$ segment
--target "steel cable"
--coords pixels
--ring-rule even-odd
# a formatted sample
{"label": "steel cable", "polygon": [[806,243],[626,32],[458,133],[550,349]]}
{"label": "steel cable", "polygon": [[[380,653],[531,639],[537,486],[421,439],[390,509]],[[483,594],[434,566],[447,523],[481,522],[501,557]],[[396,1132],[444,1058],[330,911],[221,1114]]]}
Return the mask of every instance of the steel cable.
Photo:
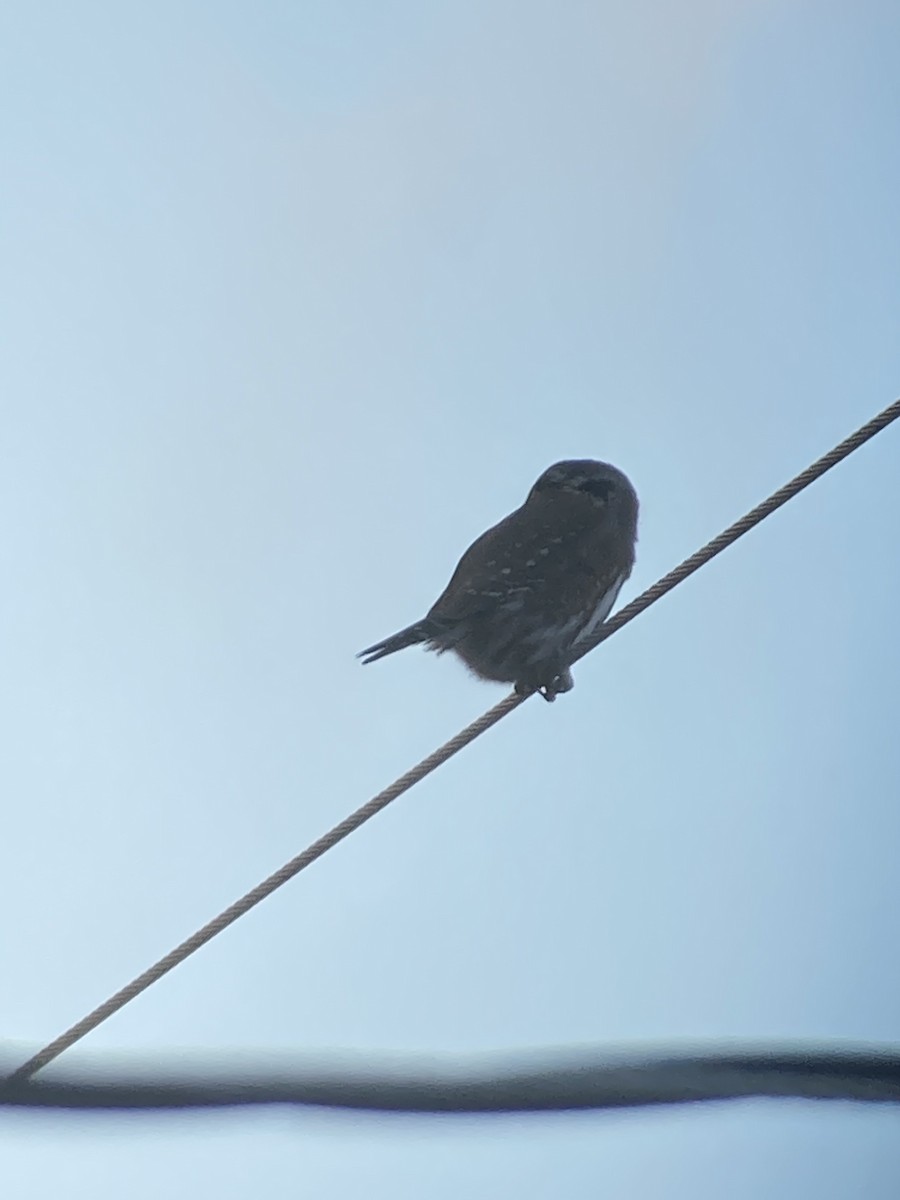
{"label": "steel cable", "polygon": [[[450,740],[280,868],[21,1065],[10,1078],[25,1080],[57,1057],[326,852],[528,699],[513,692]],[[580,659],[705,564],[894,421],[900,416],[900,398],[791,480],[610,618],[581,650]]]}

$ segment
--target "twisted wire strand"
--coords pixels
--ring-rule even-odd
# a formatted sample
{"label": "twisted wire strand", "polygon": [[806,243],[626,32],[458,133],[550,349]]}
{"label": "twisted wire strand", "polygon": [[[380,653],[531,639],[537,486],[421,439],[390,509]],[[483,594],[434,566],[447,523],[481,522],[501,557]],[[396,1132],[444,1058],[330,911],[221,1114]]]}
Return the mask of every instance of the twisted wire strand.
{"label": "twisted wire strand", "polygon": [[10,1079],[26,1079],[45,1066],[282,886],[458,752],[524,701],[526,697],[511,694],[473,722],[398,779],[257,885],[67,1030],[12,1073]]}
{"label": "twisted wire strand", "polygon": [[900,1045],[854,1047],[796,1043],[785,1046],[762,1045],[723,1052],[721,1045],[690,1051],[611,1053],[588,1047],[485,1056],[442,1064],[430,1055],[426,1066],[416,1068],[414,1060],[343,1056],[334,1063],[287,1054],[269,1055],[228,1068],[221,1053],[188,1069],[182,1061],[128,1069],[92,1062],[89,1069],[55,1071],[40,1079],[0,1082],[0,1108],[106,1112],[165,1111],[275,1105],[318,1107],[387,1114],[489,1114],[619,1109],[755,1098],[821,1100],[900,1104]]}
{"label": "twisted wire strand", "polygon": [[[377,795],[281,867],[38,1052],[12,1073],[11,1080],[28,1079],[325,853],[523,703],[527,697],[513,692]],[[579,659],[613,634],[805,488],[897,419],[900,415],[900,398],[692,555],[607,621],[580,651]]]}
{"label": "twisted wire strand", "polygon": [[601,625],[579,650],[576,662],[719,554],[884,429],[900,416],[900,397],[885,409],[702,547]]}

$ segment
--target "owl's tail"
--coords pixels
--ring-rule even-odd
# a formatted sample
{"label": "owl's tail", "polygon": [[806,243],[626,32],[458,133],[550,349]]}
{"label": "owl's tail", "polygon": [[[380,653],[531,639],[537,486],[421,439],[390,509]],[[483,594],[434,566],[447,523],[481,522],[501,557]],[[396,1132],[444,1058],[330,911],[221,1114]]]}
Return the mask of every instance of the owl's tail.
{"label": "owl's tail", "polygon": [[412,645],[428,642],[432,637],[434,632],[428,620],[415,623],[388,638],[365,649],[357,655],[366,664],[370,663]]}

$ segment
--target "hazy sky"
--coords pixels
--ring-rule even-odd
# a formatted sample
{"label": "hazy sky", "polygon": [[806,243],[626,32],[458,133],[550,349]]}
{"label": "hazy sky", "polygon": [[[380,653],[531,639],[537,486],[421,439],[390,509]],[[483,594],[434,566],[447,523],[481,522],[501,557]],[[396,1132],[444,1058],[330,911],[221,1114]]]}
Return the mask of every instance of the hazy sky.
{"label": "hazy sky", "polygon": [[[643,503],[638,563],[623,602],[900,394],[900,8],[894,3],[430,0],[162,3],[8,4],[0,18],[0,447],[3,802],[0,1033],[27,1053],[65,1028],[505,693],[418,649],[363,669],[353,653],[423,615],[471,539],[520,503],[538,473],[559,457],[607,458],[630,474]],[[181,1048],[448,1053],[584,1043],[613,1047],[719,1038],[900,1040],[897,678],[900,427],[891,429],[577,666],[575,691],[550,707],[535,699],[96,1031],[65,1063],[115,1047],[148,1056]],[[181,1118],[0,1117],[0,1191],[12,1198],[379,1197],[896,1197],[900,1178],[896,1111],[760,1103],[618,1116],[415,1122],[260,1113]]]}

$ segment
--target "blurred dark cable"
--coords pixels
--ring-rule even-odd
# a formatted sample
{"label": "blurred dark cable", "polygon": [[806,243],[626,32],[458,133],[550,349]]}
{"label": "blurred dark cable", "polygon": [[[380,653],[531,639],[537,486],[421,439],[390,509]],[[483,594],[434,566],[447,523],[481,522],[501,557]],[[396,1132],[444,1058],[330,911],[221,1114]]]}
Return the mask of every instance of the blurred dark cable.
{"label": "blurred dark cable", "polygon": [[900,1047],[831,1048],[794,1045],[784,1048],[762,1046],[737,1052],[612,1056],[589,1048],[480,1059],[481,1065],[452,1066],[415,1070],[408,1059],[394,1066],[362,1060],[353,1068],[345,1055],[334,1066],[298,1066],[288,1054],[279,1069],[247,1068],[225,1071],[220,1055],[202,1070],[160,1066],[128,1071],[99,1067],[66,1073],[55,1071],[37,1080],[10,1079],[0,1085],[0,1105],[10,1108],[119,1112],[203,1109],[241,1106],[292,1105],[399,1114],[485,1114],[617,1109],[755,1098],[856,1101],[900,1104]]}
{"label": "blurred dark cable", "polygon": [[[12,1078],[24,1080],[36,1073],[300,872],[526,700],[515,691],[281,867],[38,1052],[13,1072]],[[690,557],[601,626],[579,656],[583,656],[630,621],[682,581],[899,417],[900,399],[896,401]]]}

